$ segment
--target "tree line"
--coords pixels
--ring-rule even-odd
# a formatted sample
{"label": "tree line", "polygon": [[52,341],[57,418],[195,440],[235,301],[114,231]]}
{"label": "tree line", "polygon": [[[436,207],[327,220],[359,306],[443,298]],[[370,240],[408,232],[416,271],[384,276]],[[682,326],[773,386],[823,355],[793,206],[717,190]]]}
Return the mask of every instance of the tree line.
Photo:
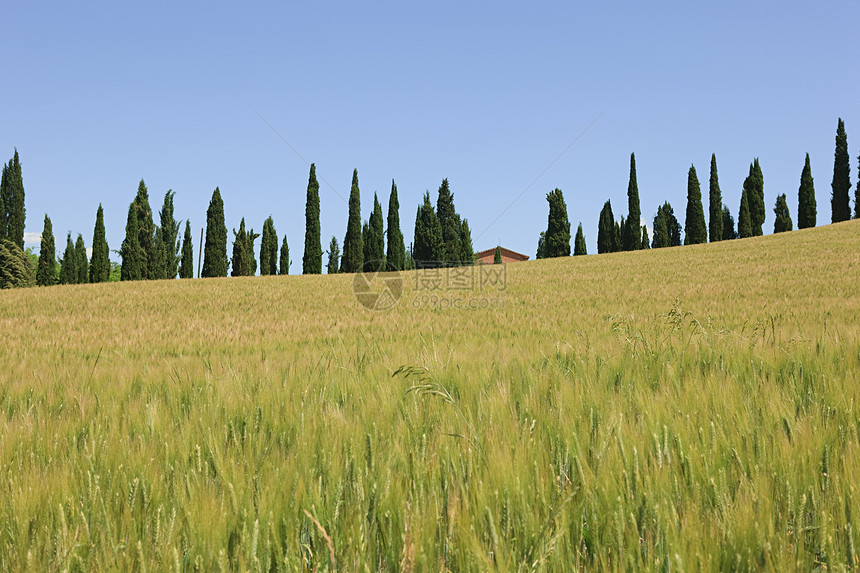
{"label": "tree line", "polygon": [[[690,245],[763,235],[766,212],[764,196],[764,178],[759,159],[755,158],[743,183],[737,225],[729,209],[723,202],[719,182],[716,155],[711,154],[708,204],[709,219],[706,223],[700,184],[694,165],[688,169],[687,199],[683,231],[683,245]],[[635,154],[631,154],[628,188],[628,215],[615,221],[610,200],[606,201],[599,215],[597,244],[598,254],[682,245],[682,227],[669,201],[659,206],[654,217],[650,241],[646,225],[640,226],[641,217],[636,169]],[[537,259],[570,255],[570,226],[563,194],[559,188],[547,194],[549,209],[547,230],[540,233],[537,249]],[[835,223],[851,219],[850,197],[851,185],[847,137],[843,120],[838,118],[831,200],[831,222]],[[797,227],[801,229],[817,226],[817,207],[809,153],[801,173],[798,194]],[[780,194],[773,209],[775,217],[773,233],[791,231],[793,227],[786,194]],[[587,255],[581,222],[574,243],[574,255]],[[858,177],[854,203],[854,218],[860,218],[860,157],[858,157]]]}
{"label": "tree line", "polygon": [[[111,263],[102,205],[97,209],[90,256],[81,233],[74,242],[69,232],[62,258],[56,259],[56,247],[50,217],[45,214],[39,257],[24,252],[25,195],[18,149],[3,167],[0,183],[0,288],[21,286],[194,277],[194,249],[191,222],[180,223],[174,216],[174,192],[168,189],[157,215],[152,210],[145,182],[141,180],[127,213],[125,237],[118,252],[123,263]],[[329,274],[475,264],[469,222],[457,213],[448,180],[443,178],[434,205],[427,190],[417,209],[413,239],[407,250],[400,227],[397,185],[392,179],[386,220],[376,193],[369,218],[362,221],[358,171],[354,169],[348,205],[347,227],[342,246],[334,235],[324,253],[321,242],[319,187],[314,163],[309,167],[305,214],[306,221],[302,265],[302,274],[322,274],[324,254],[328,256],[326,270]],[[610,200],[605,203],[598,217],[597,253],[604,253],[676,246],[712,242],[763,235],[766,214],[763,171],[757,157],[752,161],[743,183],[737,223],[722,199],[715,155],[711,155],[707,223],[699,180],[694,165],[688,169],[687,198],[683,229],[669,201],[659,206],[653,219],[652,238],[641,221],[635,154],[630,155],[627,215],[615,220]],[[259,270],[261,275],[289,274],[291,260],[286,234],[279,240],[272,216],[267,217],[258,234],[242,218],[238,230],[232,229],[233,246],[228,258],[228,233],[220,190],[216,186],[207,209],[202,264],[197,273],[201,277],[252,276]],[[549,205],[547,227],[538,238],[537,259],[571,255],[571,228],[562,191],[556,188],[545,196]],[[850,163],[844,121],[838,118],[831,200],[831,223],[850,219]],[[810,161],[807,153],[798,191],[797,228],[816,227],[817,207]],[[785,193],[776,198],[774,233],[789,231],[794,227]],[[581,222],[574,238],[573,256],[588,254]],[[860,168],[854,202],[854,218],[860,218]],[[255,242],[260,237],[259,264]]]}

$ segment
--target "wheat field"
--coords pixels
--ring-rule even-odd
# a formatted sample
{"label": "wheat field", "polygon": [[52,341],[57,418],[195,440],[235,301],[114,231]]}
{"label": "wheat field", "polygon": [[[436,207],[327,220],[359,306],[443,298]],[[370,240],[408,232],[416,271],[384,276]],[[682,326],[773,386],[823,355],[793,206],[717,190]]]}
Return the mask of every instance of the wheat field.
{"label": "wheat field", "polygon": [[500,280],[480,286],[485,267],[473,270],[473,285],[428,289],[420,272],[403,273],[403,296],[390,311],[367,310],[354,297],[352,275],[259,277],[65,286],[0,292],[0,570],[5,571],[413,571],[551,570],[669,571],[858,569],[860,559],[860,220],[784,234],[707,245],[509,264]]}

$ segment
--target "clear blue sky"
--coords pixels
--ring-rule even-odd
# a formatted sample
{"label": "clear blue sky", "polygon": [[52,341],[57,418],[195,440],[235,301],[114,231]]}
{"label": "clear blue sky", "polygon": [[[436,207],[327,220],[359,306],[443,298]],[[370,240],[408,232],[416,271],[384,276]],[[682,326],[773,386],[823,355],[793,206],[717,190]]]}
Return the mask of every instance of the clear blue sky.
{"label": "clear blue sky", "polygon": [[[590,253],[596,252],[596,226],[602,202],[611,198],[616,215],[625,214],[629,153],[636,152],[642,212],[649,226],[657,206],[669,199],[683,225],[688,167],[695,164],[706,197],[710,153],[717,155],[723,197],[736,218],[742,182],[753,158],[759,156],[765,177],[766,232],[772,231],[775,196],[787,192],[792,216],[796,221],[798,184],[806,151],[811,156],[820,225],[830,221],[830,188],[837,117],[846,120],[852,181],[856,185],[860,134],[860,4],[853,0],[832,2],[621,3],[320,2],[256,4],[116,3],[80,6],[76,3],[15,3],[4,8],[4,79],[0,94],[0,159],[20,150],[26,194],[27,232],[40,233],[44,213],[51,215],[59,252],[66,232],[82,233],[89,247],[98,203],[104,204],[110,248],[120,248],[127,210],[142,177],[156,211],[168,187],[176,192],[176,217],[192,221],[196,244],[213,188],[220,185],[229,228],[237,228],[241,217],[258,231],[271,213],[279,234],[288,233],[294,272],[300,272],[308,165],[261,119],[260,115],[307,160],[316,163],[320,178],[323,249],[333,234],[343,240],[352,170],[358,167],[364,219],[369,216],[375,190],[385,210],[392,177],[397,181],[405,241],[412,240],[415,212],[425,190],[433,197],[443,177],[449,178],[458,211],[470,221],[476,251],[501,244],[534,257],[538,234],[546,227],[548,190],[563,189],[573,230],[582,221]],[[598,115],[600,119],[497,220],[500,215]]]}

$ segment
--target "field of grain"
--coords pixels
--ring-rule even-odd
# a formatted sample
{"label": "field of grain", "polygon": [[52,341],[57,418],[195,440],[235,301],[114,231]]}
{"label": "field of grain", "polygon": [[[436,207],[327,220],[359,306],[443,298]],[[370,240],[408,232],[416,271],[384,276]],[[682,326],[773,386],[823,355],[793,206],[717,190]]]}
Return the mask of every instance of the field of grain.
{"label": "field of grain", "polygon": [[249,571],[348,570],[799,570],[860,568],[860,220],[774,236],[655,251],[546,260],[507,265],[503,283],[429,292],[414,273],[405,273],[403,297],[391,311],[370,311],[355,302],[352,276],[260,277],[68,286],[0,292],[0,570]]}

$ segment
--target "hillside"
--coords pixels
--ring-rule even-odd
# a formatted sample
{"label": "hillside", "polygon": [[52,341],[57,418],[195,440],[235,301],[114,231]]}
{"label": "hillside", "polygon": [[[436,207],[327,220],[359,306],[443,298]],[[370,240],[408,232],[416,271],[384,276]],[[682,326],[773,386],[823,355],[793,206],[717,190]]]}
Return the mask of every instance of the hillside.
{"label": "hillside", "polygon": [[[860,563],[860,494],[855,489],[860,453],[860,220],[778,235],[653,251],[535,261],[506,265],[503,286],[439,291],[417,288],[433,276],[403,273],[404,295],[391,311],[370,311],[355,301],[352,276],[260,277],[66,286],[0,292],[0,539],[0,570],[63,568],[169,570],[344,568],[487,570],[524,568],[679,569],[802,569]],[[477,308],[440,308],[441,301],[472,301]],[[496,269],[475,268],[473,280]]]}

